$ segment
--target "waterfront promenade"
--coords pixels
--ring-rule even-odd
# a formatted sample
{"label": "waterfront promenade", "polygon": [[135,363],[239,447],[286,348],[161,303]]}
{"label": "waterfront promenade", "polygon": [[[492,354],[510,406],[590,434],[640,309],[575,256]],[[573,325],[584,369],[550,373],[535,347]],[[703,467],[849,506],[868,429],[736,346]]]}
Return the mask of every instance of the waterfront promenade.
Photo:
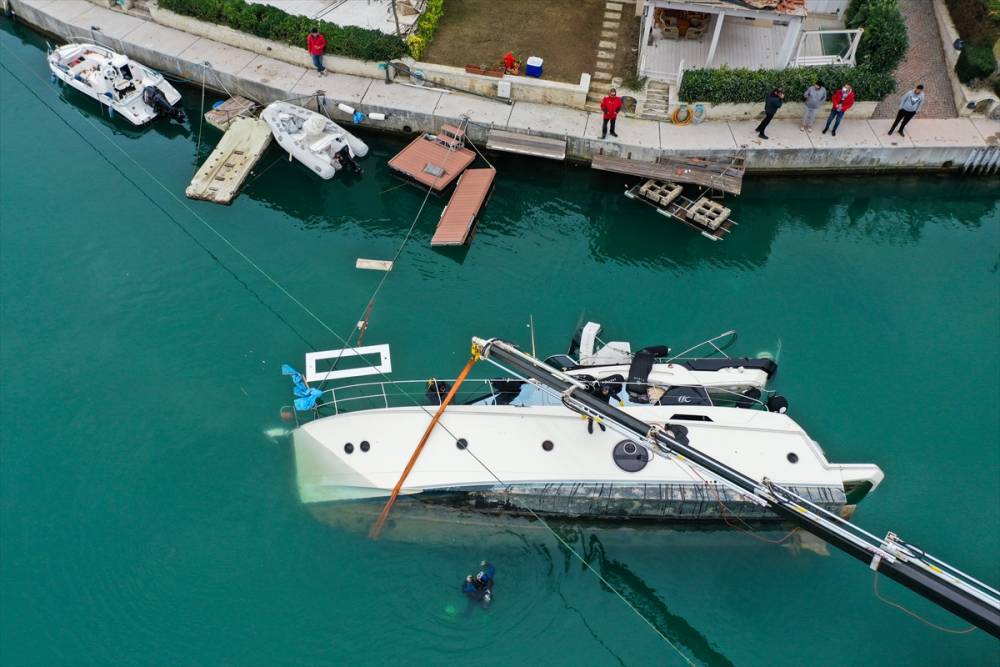
{"label": "waterfront promenade", "polygon": [[387,115],[386,121],[365,121],[365,127],[396,132],[437,131],[443,123],[457,124],[464,116],[470,120],[469,138],[484,144],[490,127],[566,140],[568,158],[585,161],[600,153],[651,161],[662,155],[679,154],[717,156],[745,148],[748,171],[758,172],[840,171],[864,172],[880,170],[959,169],[968,161],[1000,151],[1000,121],[964,118],[942,119],[917,118],[908,126],[908,137],[887,136],[890,119],[844,119],[837,136],[799,132],[797,120],[775,120],[768,128],[770,140],[760,140],[754,131],[756,117],[742,121],[713,121],[688,126],[624,117],[619,123],[617,140],[600,140],[601,114],[549,104],[518,102],[509,104],[462,93],[431,90],[359,76],[331,73],[321,77],[313,70],[103,8],[83,0],[13,0],[18,20],[68,40],[90,40],[95,33],[103,44],[124,51],[141,62],[223,92],[243,95],[265,104],[278,99],[290,99],[322,91],[324,111],[341,121],[351,117],[336,107],[340,102],[366,113],[379,112]]}

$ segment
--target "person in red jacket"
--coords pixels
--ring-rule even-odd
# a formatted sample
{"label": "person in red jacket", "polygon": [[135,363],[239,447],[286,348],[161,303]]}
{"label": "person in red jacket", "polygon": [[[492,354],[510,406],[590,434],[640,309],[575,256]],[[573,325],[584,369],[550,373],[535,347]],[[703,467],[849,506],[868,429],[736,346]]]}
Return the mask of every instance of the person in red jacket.
{"label": "person in red jacket", "polygon": [[323,62],[323,55],[325,50],[326,42],[324,35],[319,32],[318,28],[312,28],[307,38],[307,47],[313,61],[314,65],[321,76],[325,74],[325,68]]}
{"label": "person in red jacket", "polygon": [[822,133],[826,133],[830,128],[833,122],[832,136],[836,136],[837,130],[844,115],[844,113],[852,107],[855,101],[855,94],[850,84],[845,84],[833,94],[832,101],[832,109]]}
{"label": "person in red jacket", "polygon": [[622,107],[622,100],[616,95],[616,89],[612,88],[607,96],[604,97],[601,104],[601,109],[603,112],[602,135],[602,139],[606,138],[608,131],[609,121],[610,123],[610,132],[612,136],[617,137],[615,130],[615,124],[618,113]]}
{"label": "person in red jacket", "polygon": [[510,50],[503,58],[503,62],[506,72],[512,73],[516,71],[517,67],[517,62],[515,56]]}

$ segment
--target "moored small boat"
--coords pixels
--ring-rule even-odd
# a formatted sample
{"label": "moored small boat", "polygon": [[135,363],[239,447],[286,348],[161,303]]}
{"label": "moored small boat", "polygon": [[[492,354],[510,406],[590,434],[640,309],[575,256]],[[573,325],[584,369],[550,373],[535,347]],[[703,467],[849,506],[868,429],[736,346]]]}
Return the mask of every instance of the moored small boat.
{"label": "moored small boat", "polygon": [[286,102],[278,101],[267,106],[261,113],[261,118],[268,124],[278,144],[292,156],[322,178],[326,180],[333,178],[340,169],[348,168],[358,174],[362,171],[355,158],[367,156],[368,148],[365,143],[330,119],[314,111]]}
{"label": "moored small boat", "polygon": [[160,73],[105,47],[87,43],[70,43],[51,51],[48,56],[48,63],[53,76],[119,114],[136,126],[142,126],[160,117],[172,118],[183,123],[186,118],[180,105],[181,95]]}

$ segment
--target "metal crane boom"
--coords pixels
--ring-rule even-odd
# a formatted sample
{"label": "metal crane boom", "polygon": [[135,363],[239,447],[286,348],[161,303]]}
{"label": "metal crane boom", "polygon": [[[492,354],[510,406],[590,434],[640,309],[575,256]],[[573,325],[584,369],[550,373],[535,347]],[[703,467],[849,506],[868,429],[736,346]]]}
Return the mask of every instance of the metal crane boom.
{"label": "metal crane boom", "polygon": [[572,411],[599,420],[607,426],[631,438],[654,454],[694,466],[720,483],[742,494],[751,501],[768,508],[787,521],[813,534],[866,564],[874,571],[885,575],[992,635],[1000,639],[1000,592],[914,546],[903,541],[891,532],[881,539],[768,479],[755,480],[691,446],[686,438],[671,430],[670,424],[656,425],[638,419],[596,397],[585,383],[545,364],[502,340],[473,338],[473,343],[484,358],[495,360],[524,379],[532,381],[560,395],[565,406]]}

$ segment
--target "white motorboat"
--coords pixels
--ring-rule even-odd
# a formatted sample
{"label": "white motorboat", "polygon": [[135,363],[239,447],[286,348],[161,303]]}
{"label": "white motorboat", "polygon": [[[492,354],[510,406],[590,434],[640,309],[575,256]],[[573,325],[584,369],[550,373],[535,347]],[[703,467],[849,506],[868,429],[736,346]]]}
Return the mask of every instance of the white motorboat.
{"label": "white motorboat", "polygon": [[356,173],[362,172],[355,158],[367,156],[368,148],[365,143],[325,116],[300,106],[280,101],[269,105],[261,112],[261,118],[269,125],[277,142],[293,157],[324,179],[332,179],[342,168],[349,168]]}
{"label": "white motorboat", "polygon": [[99,102],[124,117],[135,126],[142,126],[159,117],[168,117],[184,123],[185,115],[180,105],[181,95],[160,73],[105,47],[87,43],[70,43],[51,51],[48,56],[48,63],[54,77]]}
{"label": "white motorboat", "polygon": [[[705,476],[682,459],[654,456],[650,447],[598,418],[585,419],[567,407],[565,395],[531,379],[509,373],[502,379],[464,380],[406,479],[400,493],[429,504],[443,504],[485,511],[558,515],[570,517],[663,520],[720,519],[730,516],[759,520],[778,519],[767,507]],[[756,480],[770,480],[833,512],[848,516],[856,503],[879,484],[884,476],[875,464],[830,464],[819,445],[784,412],[787,402],[766,400],[764,382],[777,368],[772,360],[710,360],[718,366],[709,371],[707,359],[652,363],[644,350],[631,356],[629,365],[616,364],[625,344],[612,342],[593,353],[590,335],[582,336],[581,355],[588,361],[611,361],[560,370],[557,357],[535,364],[585,386],[591,396],[631,417],[669,432],[675,437]],[[390,494],[432,416],[453,383],[434,379],[425,383],[379,382],[327,389],[315,418],[293,431],[299,491],[304,504],[331,503],[371,499],[381,503]],[[738,362],[767,361],[767,366],[741,370]]]}

